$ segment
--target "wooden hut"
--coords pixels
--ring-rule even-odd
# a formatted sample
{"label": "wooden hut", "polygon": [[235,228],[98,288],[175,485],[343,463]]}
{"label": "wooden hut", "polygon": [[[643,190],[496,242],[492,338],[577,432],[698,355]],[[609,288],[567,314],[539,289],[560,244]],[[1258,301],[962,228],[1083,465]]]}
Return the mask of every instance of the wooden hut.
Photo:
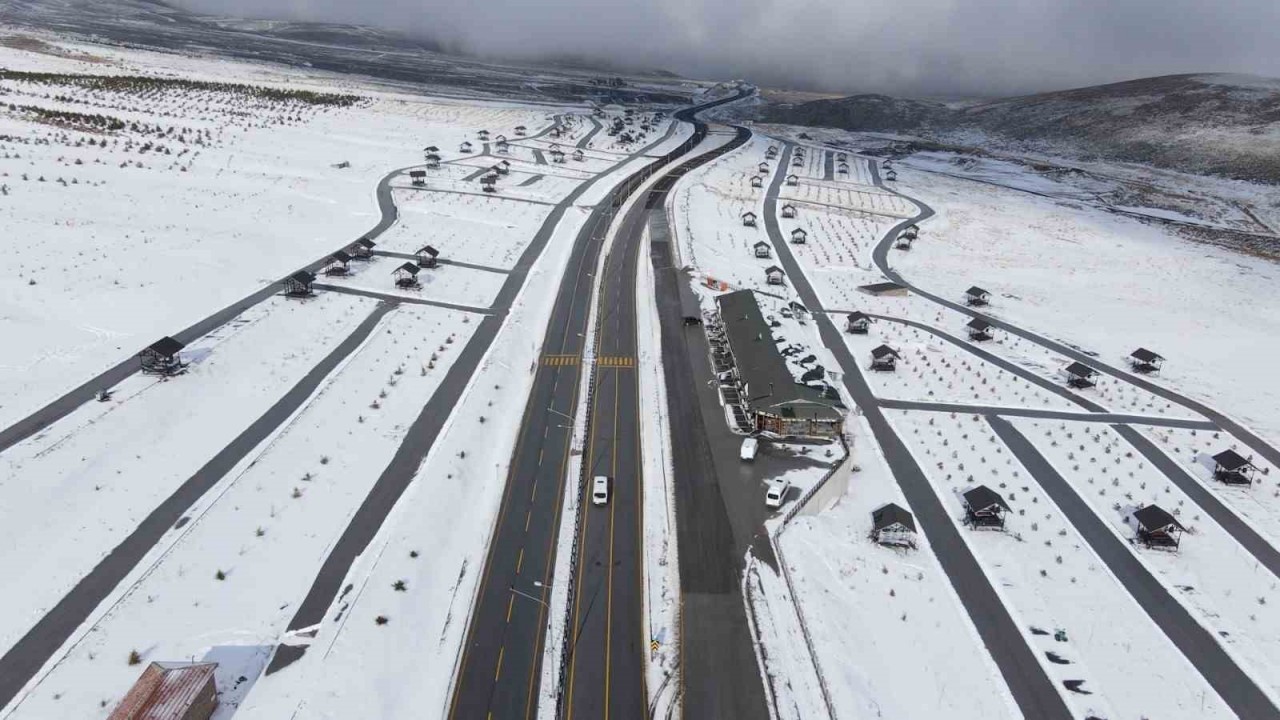
{"label": "wooden hut", "polygon": [[157,341],[139,353],[141,369],[143,373],[169,376],[182,372],[186,366],[181,360],[180,353],[185,344],[171,337],[167,336]]}
{"label": "wooden hut", "polygon": [[1079,389],[1084,389],[1096,386],[1096,379],[1099,374],[1096,370],[1080,362],[1074,362],[1063,369],[1062,373],[1068,387]]}
{"label": "wooden hut", "polygon": [[988,305],[990,301],[990,293],[984,289],[976,286],[971,286],[965,293],[965,301],[966,305],[979,307]]}
{"label": "wooden hut", "polygon": [[418,250],[415,254],[417,255],[417,263],[420,268],[435,268],[438,263],[438,259],[439,251],[430,245],[426,245]]}
{"label": "wooden hut", "polygon": [[918,225],[912,224],[905,228],[901,233],[913,239],[917,238],[919,231]]}
{"label": "wooden hut", "polygon": [[891,161],[888,159],[883,160],[881,165],[882,169],[887,170],[891,168]]}
{"label": "wooden hut", "polygon": [[798,186],[799,179],[797,175],[791,174],[786,177],[786,184],[789,186]]}
{"label": "wooden hut", "polygon": [[324,266],[323,273],[328,276],[343,276],[349,274],[349,264],[352,258],[346,251],[337,251],[331,255]]}
{"label": "wooden hut", "polygon": [[1131,353],[1128,359],[1130,367],[1135,372],[1146,374],[1158,374],[1165,359],[1158,354],[1145,348],[1140,347]]}
{"label": "wooden hut", "polygon": [[791,232],[790,241],[794,244],[805,244],[807,240],[807,232],[802,228],[796,228]]}
{"label": "wooden hut", "polygon": [[795,218],[797,213],[796,208],[793,204],[783,204],[781,211],[781,216],[787,219],[791,219]]}
{"label": "wooden hut", "polygon": [[508,175],[510,171],[510,163],[504,160],[491,168],[489,172],[501,175]]}
{"label": "wooden hut", "polygon": [[887,546],[909,547],[915,548],[916,528],[912,514],[908,511],[894,503],[889,503],[877,509],[872,512],[872,526],[871,537],[876,543]]}
{"label": "wooden hut", "polygon": [[965,521],[973,529],[989,528],[1003,529],[1005,524],[1004,512],[1013,512],[1001,495],[984,485],[980,485],[968,491],[963,494],[963,503],[966,514]]}
{"label": "wooden hut", "polygon": [[313,284],[316,278],[316,275],[306,270],[301,270],[286,278],[283,282],[284,288],[284,293],[287,297],[304,298],[314,295]]}
{"label": "wooden hut", "polygon": [[411,170],[409,173],[412,185],[417,186],[421,186],[425,185],[426,173],[424,170]]}
{"label": "wooden hut", "polygon": [[212,662],[152,662],[144,671],[129,691],[108,717],[108,720],[209,720],[218,706],[215,672],[219,664]]}
{"label": "wooden hut", "polygon": [[757,242],[753,245],[753,250],[755,258],[767,259],[771,257],[771,245],[767,242],[762,240]]}
{"label": "wooden hut", "polygon": [[993,329],[989,322],[981,318],[972,318],[966,325],[969,340],[973,342],[981,342],[991,340],[993,336]]}
{"label": "wooden hut", "polygon": [[514,128],[515,135],[521,137],[525,136],[527,133],[527,128],[523,125],[519,125]]}
{"label": "wooden hut", "polygon": [[574,161],[581,162],[585,160],[585,155],[584,151],[580,147],[574,151],[572,156]]}
{"label": "wooden hut", "polygon": [[891,169],[886,172],[885,177],[886,181],[896,181],[897,177],[897,172]]}
{"label": "wooden hut", "polygon": [[461,153],[471,153],[473,150],[473,146],[471,142],[467,141],[463,141],[458,148]]}
{"label": "wooden hut", "polygon": [[772,265],[765,269],[767,285],[784,285],[785,274],[782,268],[776,265]]}
{"label": "wooden hut", "polygon": [[855,311],[848,314],[846,318],[846,332],[854,334],[867,334],[869,331],[870,317],[860,311]]}
{"label": "wooden hut", "polygon": [[756,227],[757,223],[757,216],[753,211],[748,211],[743,213],[741,217],[743,225],[747,227]]}
{"label": "wooden hut", "polygon": [[896,368],[896,362],[900,359],[900,355],[893,349],[886,345],[880,345],[871,351],[872,362],[870,367],[874,371],[884,371],[893,372]]}
{"label": "wooden hut", "polygon": [[767,174],[769,171],[769,166],[767,162],[762,162],[757,165],[759,174]]}
{"label": "wooden hut", "polygon": [[495,149],[498,154],[509,154],[510,150],[510,144],[505,140],[500,140],[495,143]]}
{"label": "wooden hut", "polygon": [[848,175],[850,171],[849,165],[845,162],[841,162],[837,164],[837,174]]}
{"label": "wooden hut", "polygon": [[560,148],[554,148],[549,151],[552,162],[557,163],[565,163],[565,154]]}
{"label": "wooden hut", "polygon": [[418,278],[419,268],[417,264],[410,262],[406,262],[393,271],[394,283],[396,287],[403,288],[415,288],[419,286],[419,282]]}
{"label": "wooden hut", "polygon": [[895,248],[905,250],[910,250],[914,241],[914,237],[904,234],[900,234],[895,241]]}
{"label": "wooden hut", "polygon": [[1226,484],[1243,485],[1250,485],[1254,480],[1258,469],[1250,460],[1245,458],[1233,450],[1229,449],[1213,456],[1214,466],[1214,478]]}
{"label": "wooden hut", "polygon": [[490,133],[487,129],[483,129],[478,131],[477,135],[479,140],[484,141],[488,141],[490,138]]}
{"label": "wooden hut", "polygon": [[362,237],[351,246],[348,251],[352,258],[358,260],[369,260],[372,255],[372,250],[377,244],[367,237]]}
{"label": "wooden hut", "polygon": [[491,173],[484,176],[480,179],[481,188],[483,192],[496,192],[497,189],[496,184],[499,177],[495,174]]}
{"label": "wooden hut", "polygon": [[441,164],[441,156],[434,153],[427,154],[425,159],[427,169],[438,169]]}
{"label": "wooden hut", "polygon": [[763,179],[760,175],[756,175],[751,177],[750,182],[750,186],[753,188],[763,188]]}
{"label": "wooden hut", "polygon": [[1148,548],[1159,548],[1176,550],[1179,546],[1182,533],[1186,530],[1170,513],[1156,505],[1148,505],[1131,513],[1137,524],[1137,540]]}

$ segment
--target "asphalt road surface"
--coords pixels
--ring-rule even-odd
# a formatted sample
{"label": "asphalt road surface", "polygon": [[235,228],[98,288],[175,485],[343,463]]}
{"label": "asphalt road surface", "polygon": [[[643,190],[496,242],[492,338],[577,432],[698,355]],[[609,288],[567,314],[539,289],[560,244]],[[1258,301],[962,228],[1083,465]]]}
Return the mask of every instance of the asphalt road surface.
{"label": "asphalt road surface", "polygon": [[[604,238],[619,207],[651,174],[696,146],[701,137],[696,136],[621,182],[596,207],[577,238],[543,341],[544,362],[538,367],[518,439],[455,680],[449,712],[449,718],[529,718],[536,711],[550,590],[574,416],[578,403],[579,381],[596,267]],[[613,516],[614,526],[627,528],[619,534],[637,534],[639,521],[627,519],[626,512],[638,518],[638,470],[632,480],[617,481],[610,506],[624,517]],[[644,696],[642,656],[625,667],[595,667],[603,675],[627,676],[631,695],[608,698],[612,702],[628,702],[628,711],[618,717],[633,717]],[[630,371],[621,366],[601,369],[593,403],[607,396],[620,418],[624,402],[634,418],[635,395],[618,388],[617,378]],[[589,441],[593,458],[607,452],[611,471],[613,454],[638,456],[637,433],[613,432],[603,441],[598,428]],[[635,559],[613,577],[635,577],[642,570]],[[615,595],[619,618],[634,611],[626,598]],[[606,595],[598,612],[607,616],[609,599]],[[642,603],[640,593],[632,593],[631,602]],[[632,624],[632,635],[640,630],[638,618]],[[612,284],[601,284],[602,299]],[[639,152],[647,152],[671,133]],[[582,602],[594,603],[599,594]]]}
{"label": "asphalt road surface", "polygon": [[1068,720],[1071,715],[1056,687],[1043,671],[1015,622],[970,550],[911,453],[887,421],[858,364],[847,348],[839,331],[827,313],[819,311],[822,306],[816,293],[792,254],[777,222],[777,196],[793,149],[787,142],[767,192],[764,210],[765,226],[787,276],[807,308],[812,309],[824,343],[845,371],[843,383],[869,424],[884,456],[951,584],[1011,691],[1015,701],[1025,716],[1039,720]]}

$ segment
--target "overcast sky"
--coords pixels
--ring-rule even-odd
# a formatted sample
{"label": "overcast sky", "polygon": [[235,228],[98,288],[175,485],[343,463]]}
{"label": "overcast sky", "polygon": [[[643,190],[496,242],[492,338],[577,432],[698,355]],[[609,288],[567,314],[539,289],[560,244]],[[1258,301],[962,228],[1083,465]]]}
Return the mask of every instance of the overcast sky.
{"label": "overcast sky", "polygon": [[840,92],[884,92],[905,95],[1000,95],[1072,87],[1161,74],[1220,71],[1280,76],[1280,0],[421,0],[176,0],[187,7],[248,17],[274,17],[368,24],[444,40],[473,53],[529,57],[551,54],[576,54],[718,79],[744,78],[765,85]]}

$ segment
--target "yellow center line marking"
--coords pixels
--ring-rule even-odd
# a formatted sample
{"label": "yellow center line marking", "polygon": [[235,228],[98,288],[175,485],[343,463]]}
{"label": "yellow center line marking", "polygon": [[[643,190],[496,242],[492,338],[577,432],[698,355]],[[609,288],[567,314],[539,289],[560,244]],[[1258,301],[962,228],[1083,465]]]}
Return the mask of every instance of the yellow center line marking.
{"label": "yellow center line marking", "polygon": [[505,651],[505,646],[501,647],[497,662],[494,678],[495,683],[499,680]]}
{"label": "yellow center line marking", "polygon": [[509,596],[509,604],[507,613],[506,618],[506,622],[509,623],[512,615],[513,608],[515,596],[513,592]]}
{"label": "yellow center line marking", "polygon": [[531,516],[531,510],[526,512],[526,522],[524,528],[525,532],[527,532],[530,524]]}
{"label": "yellow center line marking", "polygon": [[521,572],[524,551],[522,546],[519,551],[517,563],[517,575]]}
{"label": "yellow center line marking", "polygon": [[[612,599],[614,564],[614,520],[616,512],[617,502],[616,496],[610,506],[609,537],[609,552],[606,624],[606,646],[605,651],[606,667],[604,685],[604,719],[608,720],[610,713],[611,670],[612,608]],[[617,424],[620,399],[619,374],[615,373],[614,393],[615,397],[614,407],[611,470],[616,482],[617,472]]]}
{"label": "yellow center line marking", "polygon": [[538,465],[541,466],[543,459],[544,453],[544,449],[540,448],[539,452],[538,461]]}

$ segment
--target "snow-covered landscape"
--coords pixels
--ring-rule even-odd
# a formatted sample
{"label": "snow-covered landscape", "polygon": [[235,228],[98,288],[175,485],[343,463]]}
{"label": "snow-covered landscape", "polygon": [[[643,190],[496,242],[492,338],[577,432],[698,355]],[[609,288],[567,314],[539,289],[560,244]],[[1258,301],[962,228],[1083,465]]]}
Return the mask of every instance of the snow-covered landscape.
{"label": "snow-covered landscape", "polygon": [[[659,61],[604,63],[573,45],[528,54],[496,27],[446,42],[411,29],[358,25],[305,6],[289,21],[243,18],[145,0],[0,0],[0,227],[9,255],[0,284],[0,566],[0,720],[209,720],[629,717],[762,719],[1280,719],[1280,387],[1271,374],[1280,326],[1274,162],[1280,83],[1233,74],[1174,75],[1023,95],[914,99],[861,90],[873,74],[849,71],[857,96],[761,85],[678,74]],[[942,66],[879,79],[911,89]],[[775,19],[758,39],[766,56],[785,33]],[[512,20],[526,34],[561,32]]]}

